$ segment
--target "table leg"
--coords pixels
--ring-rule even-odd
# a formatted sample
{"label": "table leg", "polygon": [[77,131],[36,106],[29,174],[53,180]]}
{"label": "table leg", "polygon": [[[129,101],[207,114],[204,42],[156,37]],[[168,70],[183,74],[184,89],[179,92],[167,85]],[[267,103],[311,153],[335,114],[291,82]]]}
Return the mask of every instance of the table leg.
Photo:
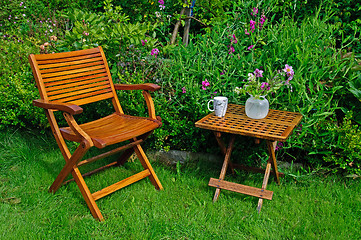
{"label": "table leg", "polygon": [[[266,190],[267,185],[269,178],[271,167],[271,162],[270,157],[267,163],[265,174],[263,181],[262,187],[262,191]],[[257,207],[257,211],[260,213],[263,203],[263,199],[261,198],[259,198],[258,206]]]}
{"label": "table leg", "polygon": [[[221,151],[223,154],[225,156],[227,152],[227,149],[225,144],[221,137],[221,132],[214,132],[214,134],[216,138],[218,144],[221,150]],[[229,165],[231,169],[233,175],[234,173],[235,175],[234,167],[232,163],[233,162],[229,162]]]}
{"label": "table leg", "polygon": [[[230,141],[229,145],[226,152],[224,161],[221,172],[219,179],[222,180],[224,180],[229,162],[229,161],[233,147],[235,139],[235,135],[232,135]],[[213,202],[216,202],[219,196],[220,192],[220,188],[217,188],[215,192],[214,199],[213,197]]]}
{"label": "table leg", "polygon": [[275,153],[275,148],[277,144],[277,141],[271,141],[267,140],[267,142],[268,150],[271,161],[272,166],[275,174],[276,181],[279,186],[280,183],[280,179],[276,160]]}
{"label": "table leg", "polygon": [[[274,171],[277,183],[280,184],[279,176],[279,172],[278,172],[276,160],[275,155],[275,146],[277,145],[277,141],[271,141],[267,140],[267,144],[269,155],[269,160],[268,158],[266,169],[264,178],[262,186],[262,190],[266,190],[267,185],[268,183],[269,177],[271,170],[271,166],[272,166]],[[261,197],[258,202],[257,211],[260,213],[263,203],[263,199]]]}
{"label": "table leg", "polygon": [[227,149],[221,137],[221,132],[214,132],[214,134],[216,138],[218,144],[220,148],[222,153],[225,155],[226,155]]}

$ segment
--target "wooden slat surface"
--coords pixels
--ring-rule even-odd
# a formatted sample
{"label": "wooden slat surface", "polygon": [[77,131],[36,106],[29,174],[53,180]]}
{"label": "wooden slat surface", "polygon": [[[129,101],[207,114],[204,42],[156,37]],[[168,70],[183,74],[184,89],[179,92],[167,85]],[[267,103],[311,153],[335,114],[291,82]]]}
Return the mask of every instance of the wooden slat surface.
{"label": "wooden slat surface", "polygon": [[81,50],[69,52],[56,53],[52,54],[45,54],[35,55],[35,58],[38,62],[44,64],[42,63],[60,62],[64,60],[56,60],[59,59],[67,58],[71,60],[72,60],[84,58],[84,56],[88,56],[92,57],[95,55],[100,56],[99,49],[95,48],[92,49],[82,50]]}
{"label": "wooden slat surface", "polygon": [[[99,148],[103,148],[108,145],[128,140],[135,136],[139,136],[145,133],[153,130],[159,127],[162,124],[159,122],[148,118],[140,117],[136,117],[125,115],[119,115],[115,113],[106,117],[87,123],[79,125],[91,138],[95,146]],[[62,128],[61,131],[65,139],[73,141],[81,141],[81,139],[77,137],[71,129],[68,127],[66,128]]]}
{"label": "wooden slat surface", "polygon": [[114,97],[114,94],[107,71],[106,65],[100,50],[96,48],[97,49],[92,49],[61,53],[39,55],[35,55],[37,66],[39,70],[40,79],[44,88],[44,93],[48,101],[52,101],[78,104],[76,105],[81,105]]}
{"label": "wooden slat surface", "polygon": [[273,194],[273,192],[268,190],[263,190],[259,188],[252,187],[240,184],[230,182],[218,179],[211,178],[208,185],[214,187],[232,191],[248,195],[253,196],[264,199],[272,200]]}
{"label": "wooden slat surface", "polygon": [[302,115],[298,113],[270,109],[268,115],[263,119],[251,119],[246,116],[244,106],[233,104],[229,104],[225,117],[217,117],[213,112],[195,123],[195,126],[201,128],[216,131],[255,137],[275,141],[285,141],[302,119]]}

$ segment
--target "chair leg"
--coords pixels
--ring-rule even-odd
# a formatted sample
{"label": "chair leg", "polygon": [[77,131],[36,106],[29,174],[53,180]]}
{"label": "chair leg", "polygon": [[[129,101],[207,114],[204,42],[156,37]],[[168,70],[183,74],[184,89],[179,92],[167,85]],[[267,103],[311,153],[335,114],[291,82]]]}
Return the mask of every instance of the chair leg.
{"label": "chair leg", "polygon": [[124,165],[124,164],[131,156],[134,152],[134,149],[132,148],[128,148],[130,149],[125,150],[122,154],[117,161],[117,165],[119,166],[120,165]]}
{"label": "chair leg", "polygon": [[[123,165],[131,156],[134,152],[134,149],[132,148],[128,148],[130,149],[125,150],[122,154],[117,161],[118,163],[116,164],[120,165]],[[144,141],[154,132],[152,131],[149,132],[138,137],[133,139],[133,142],[140,139]]]}
{"label": "chair leg", "polygon": [[100,221],[103,221],[104,219],[92,195],[83,178],[78,168],[76,167],[75,166],[72,172],[73,177],[79,188],[83,197],[91,212],[92,216]]}
{"label": "chair leg", "polygon": [[56,192],[59,188],[62,183],[65,179],[70,173],[73,169],[76,164],[86,153],[89,150],[90,146],[86,142],[82,142],[78,147],[68,161],[67,160],[65,165],[51,186],[49,190],[51,192]]}
{"label": "chair leg", "polygon": [[163,188],[151,165],[141,146],[139,144],[133,147],[133,148],[144,169],[148,169],[149,170],[151,174],[149,177],[150,180],[157,190],[163,190]]}

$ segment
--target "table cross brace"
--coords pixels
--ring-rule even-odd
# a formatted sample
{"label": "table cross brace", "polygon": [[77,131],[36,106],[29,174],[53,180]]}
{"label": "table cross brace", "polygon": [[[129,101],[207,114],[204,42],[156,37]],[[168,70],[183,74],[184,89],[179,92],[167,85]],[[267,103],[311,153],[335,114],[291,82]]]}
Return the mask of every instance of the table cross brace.
{"label": "table cross brace", "polygon": [[[275,175],[275,179],[278,184],[280,184],[280,180],[279,177],[284,175],[278,172],[277,164],[275,154],[275,147],[278,141],[273,141],[267,140],[267,146],[269,154],[269,158],[266,166],[265,173],[262,185],[262,188],[257,188],[239,184],[225,181],[224,182],[224,178],[229,164],[231,167],[233,173],[233,167],[230,161],[230,157],[233,149],[236,135],[232,134],[227,148],[221,137],[221,133],[216,131],[214,133],[218,144],[222,152],[225,156],[219,179],[211,178],[208,185],[217,188],[214,195],[213,202],[217,202],[220,192],[220,190],[223,189],[241,193],[252,196],[258,197],[259,199],[257,209],[260,213],[263,203],[263,199],[272,200],[273,192],[266,189],[270,174],[272,173]],[[262,169],[255,168],[253,169],[259,172]],[[271,173],[271,168],[274,170]]]}

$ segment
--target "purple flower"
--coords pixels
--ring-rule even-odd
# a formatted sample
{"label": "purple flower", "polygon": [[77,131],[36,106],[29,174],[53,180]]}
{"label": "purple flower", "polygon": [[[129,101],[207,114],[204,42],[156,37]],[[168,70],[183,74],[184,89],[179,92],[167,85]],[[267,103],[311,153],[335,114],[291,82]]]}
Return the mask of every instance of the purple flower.
{"label": "purple flower", "polygon": [[224,75],[226,72],[226,70],[225,70],[221,72],[220,75]]}
{"label": "purple flower", "polygon": [[264,23],[266,20],[267,19],[265,15],[262,15],[260,19],[260,23],[258,24],[260,24],[260,28],[262,28]]}
{"label": "purple flower", "polygon": [[292,80],[294,75],[294,71],[291,65],[290,67],[288,64],[286,64],[284,69],[283,70],[286,74],[288,78],[286,82],[287,85],[288,83],[288,81]]}
{"label": "purple flower", "polygon": [[144,44],[148,42],[147,41],[146,38],[145,40],[141,40],[142,44],[142,46],[146,45]]}
{"label": "purple flower", "polygon": [[211,85],[210,84],[206,78],[205,81],[202,81],[202,89],[205,90],[206,90],[207,87]]}
{"label": "purple flower", "polygon": [[264,77],[262,76],[263,72],[262,70],[256,69],[254,72],[254,74],[255,76],[261,78],[259,77]]}
{"label": "purple flower", "polygon": [[250,28],[252,29],[252,33],[255,28],[256,22],[252,20],[250,20]]}
{"label": "purple flower", "polygon": [[282,149],[283,145],[283,143],[282,142],[278,142],[278,143],[275,148],[275,151]]}
{"label": "purple flower", "polygon": [[250,45],[247,49],[248,50],[250,50],[254,48],[254,45]]}
{"label": "purple flower", "polygon": [[182,91],[183,94],[186,93],[186,88],[184,87],[183,86]]}
{"label": "purple flower", "polygon": [[252,16],[256,16],[258,13],[258,8],[253,8],[253,12],[251,14]]}
{"label": "purple flower", "polygon": [[264,90],[266,88],[268,91],[270,89],[269,85],[270,84],[266,82],[262,82],[261,85],[261,90]]}
{"label": "purple flower", "polygon": [[233,54],[231,53],[235,52],[235,50],[233,46],[231,45],[229,50],[229,54]]}
{"label": "purple flower", "polygon": [[164,0],[159,0],[158,3],[162,5],[164,5]]}
{"label": "purple flower", "polygon": [[157,56],[159,52],[160,51],[156,48],[155,48],[151,50],[151,55],[155,55],[156,59],[157,57]]}
{"label": "purple flower", "polygon": [[235,34],[233,34],[232,37],[231,43],[235,43],[236,44],[238,42],[236,38]]}

